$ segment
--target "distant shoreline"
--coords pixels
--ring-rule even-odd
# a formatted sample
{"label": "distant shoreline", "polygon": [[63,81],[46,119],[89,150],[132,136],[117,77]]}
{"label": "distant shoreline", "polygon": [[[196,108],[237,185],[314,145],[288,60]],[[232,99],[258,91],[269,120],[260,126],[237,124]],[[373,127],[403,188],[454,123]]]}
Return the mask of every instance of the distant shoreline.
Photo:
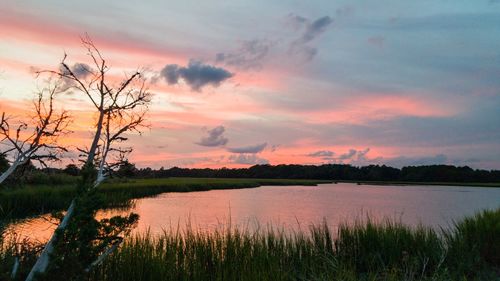
{"label": "distant shoreline", "polygon": [[477,187],[481,187],[500,188],[500,182],[483,183],[467,182],[417,182],[395,181],[367,181],[345,180],[332,180],[332,183],[348,183],[364,185],[387,185],[410,186],[424,185],[441,186],[458,186]]}

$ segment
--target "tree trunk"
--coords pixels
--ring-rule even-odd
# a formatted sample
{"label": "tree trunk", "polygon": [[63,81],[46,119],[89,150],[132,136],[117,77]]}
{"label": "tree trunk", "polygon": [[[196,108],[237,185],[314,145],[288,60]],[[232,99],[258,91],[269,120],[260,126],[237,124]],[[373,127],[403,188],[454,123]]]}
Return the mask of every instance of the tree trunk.
{"label": "tree trunk", "polygon": [[32,268],[29,274],[26,279],[26,281],[33,281],[36,274],[45,272],[49,264],[50,260],[50,255],[53,253],[55,244],[58,238],[58,233],[65,230],[74,212],[75,204],[75,199],[73,199],[62,221],[57,228],[49,241],[46,245],[40,256],[35,264]]}
{"label": "tree trunk", "polygon": [[26,162],[27,161],[20,161],[19,156],[13,163],[5,172],[0,175],[0,184],[12,174],[18,167]]}
{"label": "tree trunk", "polygon": [[[58,233],[65,230],[74,212],[75,204],[75,200],[74,198],[64,217],[62,221],[59,225],[49,241],[46,245],[40,256],[35,264],[32,268],[26,280],[27,281],[33,281],[36,274],[40,274],[45,273],[49,264],[50,260],[50,255],[53,253],[55,244],[57,243],[58,237]],[[102,130],[104,117],[104,111],[100,110],[99,119],[97,124],[96,133],[95,133],[91,148],[90,148],[86,164],[93,164],[95,155]]]}
{"label": "tree trunk", "polygon": [[17,160],[6,170],[8,171],[3,172],[3,173],[0,177],[0,183],[1,183],[6,179],[18,168],[20,164]]}
{"label": "tree trunk", "polygon": [[105,144],[103,148],[102,158],[100,163],[98,171],[96,180],[93,187],[95,188],[98,186],[105,180],[107,176],[105,175],[104,168],[106,161],[107,156],[109,152],[109,144]]}
{"label": "tree trunk", "polygon": [[100,139],[103,125],[104,117],[104,112],[102,108],[101,107],[99,114],[99,118],[97,124],[96,132],[91,146],[89,152],[87,160],[85,163],[87,164],[92,163],[93,165],[95,156],[99,140]]}

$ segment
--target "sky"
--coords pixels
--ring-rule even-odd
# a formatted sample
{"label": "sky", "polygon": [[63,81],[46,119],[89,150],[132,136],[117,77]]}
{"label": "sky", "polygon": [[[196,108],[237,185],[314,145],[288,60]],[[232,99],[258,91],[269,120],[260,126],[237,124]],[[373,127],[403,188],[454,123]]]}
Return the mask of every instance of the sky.
{"label": "sky", "polygon": [[[129,135],[129,143],[135,149],[129,159],[139,167],[246,167],[256,164],[313,164],[342,163],[355,165],[382,164],[398,167],[410,165],[446,164],[488,169],[500,169],[500,1],[436,1],[332,1],[242,1],[109,1],[1,0],[0,8],[0,110],[21,118],[29,115],[29,100],[44,81],[33,74],[33,69],[56,69],[65,52],[70,64],[90,63],[79,38],[88,33],[111,67],[110,71],[117,80],[138,69],[145,71],[150,92],[154,94],[148,117],[150,127],[140,135]],[[72,133],[63,140],[72,149],[89,145],[94,114],[86,97],[75,92],[61,98],[58,106],[71,111],[74,118]],[[75,153],[69,153],[67,161],[75,161]]]}

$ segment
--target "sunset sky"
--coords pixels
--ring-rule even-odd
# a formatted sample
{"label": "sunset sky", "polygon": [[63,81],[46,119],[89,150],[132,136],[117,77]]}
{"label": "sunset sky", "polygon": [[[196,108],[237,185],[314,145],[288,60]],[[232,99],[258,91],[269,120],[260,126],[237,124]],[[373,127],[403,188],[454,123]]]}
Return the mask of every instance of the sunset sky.
{"label": "sunset sky", "polygon": [[[139,167],[243,167],[265,163],[273,164],[292,163],[304,164],[347,163],[355,165],[384,164],[399,167],[407,165],[436,164],[468,165],[475,168],[500,169],[500,1],[489,0],[439,1],[260,1],[194,1],[68,1],[2,0],[0,6],[0,110],[16,116],[26,116],[34,90],[44,82],[34,77],[33,69],[56,69],[64,54],[68,55],[68,62],[90,64],[79,38],[87,32],[109,63],[113,76],[119,78],[138,69],[145,70],[154,99],[148,117],[151,127],[141,136],[131,136],[130,143],[135,149],[129,159]],[[79,93],[63,96],[60,104],[74,115],[73,133],[65,141],[71,148],[88,145],[93,114],[87,99]]]}

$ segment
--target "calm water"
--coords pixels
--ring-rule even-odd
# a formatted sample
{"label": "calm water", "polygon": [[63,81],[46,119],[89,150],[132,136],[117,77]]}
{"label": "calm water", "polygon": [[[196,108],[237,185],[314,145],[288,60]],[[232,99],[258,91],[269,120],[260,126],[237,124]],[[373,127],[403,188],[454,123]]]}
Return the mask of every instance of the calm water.
{"label": "calm water", "polygon": [[[380,186],[340,183],[315,186],[267,186],[251,189],[221,190],[187,193],[165,193],[153,198],[138,199],[131,211],[140,214],[140,220],[135,232],[142,232],[149,229],[152,233],[158,233],[170,228],[185,227],[189,222],[195,228],[210,230],[229,224],[252,229],[271,224],[289,229],[306,228],[311,224],[319,224],[324,220],[334,229],[342,222],[350,223],[365,218],[367,214],[374,219],[390,218],[411,225],[423,224],[434,227],[448,227],[454,221],[484,209],[500,207],[500,188],[457,187],[451,186]],[[50,235],[53,227],[46,219],[34,219],[14,226],[10,229],[22,235],[43,240]],[[112,210],[99,213],[99,216],[108,216],[121,213],[123,211]]]}

